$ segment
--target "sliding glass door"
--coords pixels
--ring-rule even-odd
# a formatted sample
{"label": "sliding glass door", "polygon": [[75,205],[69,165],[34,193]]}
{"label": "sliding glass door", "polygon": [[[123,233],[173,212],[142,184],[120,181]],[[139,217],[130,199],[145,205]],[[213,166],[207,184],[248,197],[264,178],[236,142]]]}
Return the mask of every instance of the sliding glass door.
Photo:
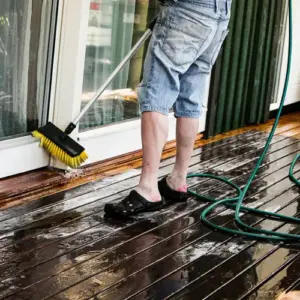
{"label": "sliding glass door", "polygon": [[[57,65],[54,69],[56,73],[51,77],[55,83],[55,91],[50,120],[63,130],[72,121],[129,51],[131,48],[144,33],[148,24],[160,10],[159,0],[63,0],[59,6],[59,29],[57,35]],[[89,155],[88,164],[111,158],[141,149],[140,112],[137,96],[137,87],[141,81],[144,61],[149,40],[145,44],[118,75],[81,120],[78,128],[72,133],[72,137],[80,142],[86,149]],[[22,131],[27,132],[44,121],[45,108],[49,97],[31,97],[31,107],[26,99],[26,106],[31,108],[25,116],[33,122],[26,121],[26,128]],[[170,112],[169,140],[173,140],[176,135],[176,120]],[[203,131],[205,126],[205,113],[203,114],[199,131]],[[47,81],[46,73],[39,73],[37,78]],[[36,43],[40,55],[47,49],[46,44],[40,49]],[[53,167],[66,167],[54,162]],[[45,26],[44,33],[54,25]],[[46,94],[47,90],[41,90],[38,95]],[[38,24],[42,25],[43,18],[40,18]],[[203,92],[207,94],[209,82],[207,82],[207,89]]]}
{"label": "sliding glass door", "polygon": [[[9,148],[15,148],[21,145],[32,144],[32,140],[29,139],[29,133],[45,122],[48,116],[48,112],[53,54],[56,10],[57,8],[57,1],[47,0],[1,0],[0,19],[0,150],[3,152],[8,151],[8,155],[13,152]],[[40,152],[38,160],[41,166],[48,163],[48,159],[44,154]],[[7,170],[1,170],[0,177],[14,173],[13,169],[7,166]],[[21,161],[18,164],[23,167],[18,171],[26,171],[29,164]],[[37,155],[35,146],[33,153]],[[32,163],[35,167],[37,163]],[[22,156],[21,150],[19,157]]]}

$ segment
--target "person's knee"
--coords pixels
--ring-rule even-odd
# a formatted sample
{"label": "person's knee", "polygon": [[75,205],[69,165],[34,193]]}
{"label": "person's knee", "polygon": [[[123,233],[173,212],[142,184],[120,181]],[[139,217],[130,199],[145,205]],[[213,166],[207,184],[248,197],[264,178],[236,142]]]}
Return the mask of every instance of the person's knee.
{"label": "person's knee", "polygon": [[168,107],[164,106],[160,106],[155,104],[156,103],[144,103],[142,102],[140,106],[140,110],[142,114],[146,112],[154,112],[159,113],[166,116],[169,114],[169,110]]}

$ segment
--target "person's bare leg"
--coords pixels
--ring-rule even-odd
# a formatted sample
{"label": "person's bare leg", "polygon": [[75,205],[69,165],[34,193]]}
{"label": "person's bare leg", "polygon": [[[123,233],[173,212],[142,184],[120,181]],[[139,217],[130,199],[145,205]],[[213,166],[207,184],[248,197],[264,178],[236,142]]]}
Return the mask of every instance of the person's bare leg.
{"label": "person's bare leg", "polygon": [[158,174],[161,157],[162,152],[167,139],[168,133],[168,116],[155,112],[144,112],[142,115],[142,135],[143,157],[143,163],[142,172],[139,184],[136,189],[137,192],[149,201],[156,202],[161,200],[161,196],[158,189]]}
{"label": "person's bare leg", "polygon": [[176,143],[177,147],[176,160],[173,170],[170,175],[167,179],[169,186],[174,190],[183,192],[187,192],[186,176],[187,178],[188,168],[194,147],[195,139],[198,131],[199,125],[199,119],[191,118],[178,118],[177,121]]}

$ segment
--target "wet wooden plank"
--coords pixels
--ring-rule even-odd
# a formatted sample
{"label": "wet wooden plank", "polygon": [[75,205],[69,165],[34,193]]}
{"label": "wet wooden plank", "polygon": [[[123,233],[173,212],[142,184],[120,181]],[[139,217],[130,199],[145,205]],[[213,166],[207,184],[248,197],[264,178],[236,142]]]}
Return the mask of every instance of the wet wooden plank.
{"label": "wet wooden plank", "polygon": [[[222,249],[218,243],[231,237],[211,231],[200,224],[199,216],[206,204],[192,200],[187,204],[179,204],[154,214],[141,216],[126,223],[103,219],[103,204],[107,201],[113,201],[126,194],[126,190],[134,186],[138,175],[134,175],[111,185],[119,188],[119,195],[111,188],[104,198],[86,201],[85,197],[90,197],[93,192],[86,191],[86,195],[78,194],[77,199],[60,199],[56,205],[50,202],[28,211],[24,210],[26,217],[17,210],[13,211],[17,214],[10,217],[4,216],[2,223],[7,226],[0,242],[6,255],[0,264],[1,274],[4,281],[0,287],[0,299],[11,294],[7,299],[64,299],[76,296],[80,300],[99,294],[99,299],[108,299],[135,295],[136,300],[142,295],[156,295],[155,292],[165,290],[167,296],[189,286],[191,275],[198,267],[193,261],[202,260],[199,266],[210,259],[207,255],[210,245]],[[287,178],[289,164],[300,147],[299,140],[299,128],[290,133],[276,137],[271,147],[271,151],[259,172],[259,176],[250,192],[248,204],[264,205],[268,208],[282,209],[286,199],[290,200],[288,213],[293,213],[299,192]],[[209,171],[224,175],[243,185],[262,148],[264,135],[255,138],[249,134],[247,144],[245,137],[235,139],[232,143],[220,143],[218,147],[209,144],[206,149],[196,150],[191,170]],[[228,188],[220,192],[223,184],[213,184],[208,180],[191,180],[189,184],[201,192],[220,197],[231,192]],[[231,224],[232,212],[220,207],[212,216],[218,222]],[[163,161],[161,176],[168,173],[175,159]],[[211,268],[227,259],[219,255],[216,250]],[[245,241],[233,241],[225,243],[224,249],[233,244],[244,245]],[[256,217],[245,215],[243,218],[258,221]],[[240,272],[232,270],[232,279]],[[105,186],[99,188],[97,192],[105,192]],[[195,246],[199,252],[194,257]],[[274,224],[263,223],[265,227]],[[243,296],[245,289],[238,295]],[[164,272],[164,265],[168,270]],[[123,289],[128,292],[122,294]],[[300,170],[297,164],[296,171]],[[10,269],[6,270],[9,263]],[[212,278],[208,273],[207,278]]]}
{"label": "wet wooden plank", "polygon": [[[101,180],[97,181],[90,182],[82,186],[74,188],[70,190],[58,193],[54,195],[44,197],[38,200],[2,211],[0,215],[0,221],[1,221],[39,209],[44,206],[48,206],[52,204],[56,204],[60,201],[64,201],[78,196],[83,195],[96,190],[100,190],[104,187],[111,185],[116,184],[128,178],[136,176],[140,174],[140,172],[134,169],[133,172],[128,172],[124,174],[118,175],[108,178],[107,177]],[[211,154],[209,155],[217,157],[217,153],[212,152],[213,149],[217,149],[225,146],[227,151],[233,149],[229,146],[237,147],[236,142],[242,140],[247,141],[245,142],[250,143],[256,141],[261,137],[266,137],[266,134],[261,132],[255,131],[249,131],[242,135],[238,136],[230,137],[202,147],[202,148],[194,151],[194,156],[199,155],[199,154],[204,155],[209,150]],[[162,167],[174,162],[174,158],[170,158],[166,159],[162,162]],[[205,157],[201,158],[201,159],[205,160]],[[242,145],[242,141],[240,145]]]}
{"label": "wet wooden plank", "polygon": [[[238,156],[241,149],[242,148],[236,145],[233,148],[227,147],[218,148],[217,153],[214,148],[208,151],[204,151],[201,155],[194,156],[191,162],[193,166],[200,162],[202,168],[201,169],[203,172],[209,165],[212,169],[217,166],[215,162],[222,164],[224,161],[224,156],[229,160]],[[40,219],[35,218],[35,215],[42,215],[45,220],[47,217],[47,210],[50,211],[51,216],[55,211],[53,211],[53,207],[57,210],[61,212],[66,212],[60,210],[60,204],[59,202],[52,205],[46,205],[46,210],[38,208],[26,214],[26,218],[24,218],[24,212],[21,217],[25,222],[30,223],[34,218],[35,222],[40,221]],[[61,206],[64,206],[68,208],[68,210],[73,209],[77,207],[83,206],[90,202],[83,199],[80,196],[69,199],[70,200],[61,201]],[[264,141],[256,141],[252,143],[247,139],[243,140],[245,141],[241,141],[241,145],[243,145],[244,151],[251,150],[249,147],[253,147],[253,151],[260,148],[264,145]],[[117,182],[113,184],[108,186],[108,190],[114,191],[114,193],[118,192],[123,189],[123,185],[131,188],[135,185],[130,185],[129,182],[133,178],[129,178],[129,180],[123,180],[122,185]],[[21,224],[17,218],[10,218],[11,220],[6,220],[6,222],[2,222],[2,227],[4,231],[9,230],[9,223],[18,224],[20,228],[26,224]],[[95,201],[99,201],[98,196],[98,192],[101,193],[102,199],[112,194],[106,193],[104,188],[100,189],[88,194],[88,196],[95,195],[96,198]],[[164,171],[165,167],[172,167],[172,161],[165,161],[162,165],[161,174],[163,175],[168,173]],[[283,143],[278,143],[277,148],[293,143],[290,139],[284,139]],[[283,139],[283,137],[279,136],[275,138],[274,143],[275,143]],[[75,206],[70,205],[74,201]],[[248,144],[245,147],[244,143]],[[234,151],[237,150],[238,152]]]}
{"label": "wet wooden plank", "polygon": [[28,190],[28,186],[33,190],[50,187],[54,185],[63,181],[63,175],[53,171],[45,169],[41,169],[43,170],[39,170],[12,177],[5,179],[0,180],[0,201],[23,193]]}
{"label": "wet wooden plank", "polygon": [[[222,283],[227,280],[230,273],[233,277],[239,271],[243,271],[249,262],[252,262],[254,253],[261,251],[265,254],[274,246],[270,245],[262,247],[258,242],[236,238],[232,238],[213,231],[204,241],[196,242],[191,246],[176,254],[179,262],[174,262],[174,258],[170,257],[165,263],[153,266],[147,270],[144,274],[141,272],[134,277],[129,278],[114,289],[109,289],[99,294],[99,299],[128,299],[155,299],[157,291],[163,292],[166,288],[169,294],[174,293],[178,290],[183,289],[189,282],[193,283],[193,280],[198,283],[197,290],[193,295],[198,295],[199,299],[204,299],[210,292],[214,292]],[[138,290],[144,284],[140,282],[140,278],[145,278],[146,274],[151,278],[145,283],[149,286],[140,292],[132,293],[134,290],[134,283],[138,281],[139,285]],[[178,299],[195,299],[190,295],[186,298],[182,298],[185,293],[182,293]],[[173,280],[177,281],[177,285],[170,286],[167,284]],[[195,286],[190,286],[188,291],[194,291]],[[165,299],[166,294],[160,299]],[[255,223],[262,219],[258,218]],[[235,290],[232,286],[230,290]],[[238,298],[229,298],[233,300]],[[214,299],[222,299],[221,297],[217,298]],[[217,266],[214,270],[211,269]]]}
{"label": "wet wooden plank", "polygon": [[[256,285],[262,276],[260,272],[262,268],[267,269],[263,271],[270,273],[274,271],[286,261],[295,259],[295,255],[299,256],[299,252],[297,255],[290,250],[286,250],[282,248],[278,249],[272,245],[268,244],[261,247],[250,248],[248,251],[240,253],[236,258],[237,264],[223,265],[224,269],[219,269],[224,279],[222,282],[217,273],[215,277],[211,277],[210,284],[208,285],[201,282],[195,289],[191,289],[186,293],[174,298],[175,299],[192,299],[198,294],[199,299],[226,299],[230,300],[245,299],[243,295],[247,290]],[[223,281],[225,287],[216,292],[212,288],[218,290]],[[255,252],[257,259],[253,261],[253,252]],[[256,298],[259,299],[276,299],[275,298],[268,298]],[[203,279],[206,284],[208,279]],[[240,274],[236,278],[235,274]],[[256,299],[253,295],[251,299]],[[280,260],[276,260],[279,256]]]}
{"label": "wet wooden plank", "polygon": [[[75,176],[67,176],[56,171],[45,169],[38,170],[6,178],[0,181],[0,202],[2,210],[14,205],[18,205],[22,203],[22,199],[31,200],[36,199],[44,194],[50,195],[56,193],[60,190],[66,190],[83,185],[88,182],[101,179],[109,174],[118,174],[125,170],[130,170],[133,164],[141,164],[142,152],[143,151],[140,150],[100,162],[81,168]],[[175,141],[171,141],[166,144],[163,153],[163,158],[171,157],[175,155]],[[202,144],[201,140],[203,136],[202,134],[198,134],[195,143],[195,148],[199,148]]]}
{"label": "wet wooden plank", "polygon": [[[264,278],[265,274],[269,274],[276,269],[276,263],[279,267],[285,262],[287,255],[293,255],[294,250],[286,249],[270,244],[263,244],[256,242],[251,242],[248,240],[241,240],[246,245],[241,251],[224,260],[212,270],[209,267],[207,272],[203,274],[203,268],[200,262],[194,268],[197,272],[194,280],[187,287],[183,287],[179,293],[173,293],[174,299],[193,299],[191,295],[198,295],[200,299],[226,299],[234,300],[243,297],[244,293],[252,287],[256,285],[260,277]],[[287,232],[300,233],[298,225],[297,231],[293,226],[288,225],[276,224],[266,220],[261,226],[265,226],[269,222],[269,228],[273,229],[277,227],[281,227],[281,232]],[[298,202],[294,202],[279,212],[284,213],[294,212]],[[255,268],[263,268],[267,272],[263,273]],[[214,258],[214,252],[210,255]],[[221,260],[217,256],[216,260]],[[264,298],[268,300],[273,298]]]}
{"label": "wet wooden plank", "polygon": [[[97,266],[97,270],[99,271],[99,267],[98,269],[99,266]],[[281,172],[278,172],[278,174],[281,174]],[[95,266],[95,263],[91,264]],[[68,278],[72,276],[66,276]],[[274,174],[270,175],[271,176],[276,177],[272,175]],[[291,157],[290,159],[292,159]],[[271,171],[272,173],[272,170]],[[132,247],[131,248],[132,250]],[[134,247],[133,246],[133,248],[134,248]],[[121,252],[122,254],[122,251]],[[90,271],[90,270],[89,269],[89,271]],[[81,289],[82,289],[82,288],[81,287]]]}
{"label": "wet wooden plank", "polygon": [[[287,260],[285,255],[283,260],[278,261],[276,256],[275,260],[276,262],[277,268],[275,268],[273,263],[270,269],[269,265],[265,265],[265,261],[259,266],[257,272],[263,275],[260,281],[238,299],[253,299],[257,300],[270,299],[275,299],[281,295],[283,291],[289,287],[295,280],[299,279],[300,257],[292,253],[292,257]],[[291,250],[287,249],[286,252]]]}
{"label": "wet wooden plank", "polygon": [[[15,222],[15,223],[19,224],[19,220],[18,220],[16,221]],[[34,226],[30,229],[34,229],[36,227]],[[44,216],[45,214],[43,211],[42,215]],[[61,224],[57,225],[60,226],[61,226]],[[45,224],[47,225],[47,221]],[[11,225],[13,226],[14,223]],[[65,216],[68,217],[68,216],[69,215]],[[59,217],[56,218],[59,219]],[[26,227],[25,230],[27,229]],[[50,224],[51,224],[51,223],[50,222]]]}
{"label": "wet wooden plank", "polygon": [[[98,180],[106,176],[120,173],[133,168],[132,164],[135,164],[135,167],[141,166],[141,152],[137,151],[126,155],[98,163],[98,164],[85,167],[79,178],[73,178],[69,179],[59,174],[44,169],[40,171],[35,171],[6,179],[1,180],[0,184],[3,188],[0,200],[0,209],[4,210],[10,207],[23,204],[46,196],[55,194],[61,191],[66,191],[72,188],[83,185],[91,181]],[[231,131],[225,134],[218,135],[212,139],[206,140],[199,139],[195,144],[195,147],[200,147],[223,139],[229,137],[238,135],[253,129],[269,132],[273,123],[273,119],[265,124],[247,127]],[[282,116],[276,131],[277,135],[281,132],[285,133],[300,125],[299,118],[299,113]],[[168,144],[163,155],[165,158],[174,155],[174,141]],[[5,188],[18,181],[17,189],[10,189],[9,191]],[[26,179],[33,175],[31,180]],[[19,184],[23,181],[28,184]],[[49,175],[45,176],[46,172]]]}
{"label": "wet wooden plank", "polygon": [[[279,271],[281,271],[286,265],[288,266],[300,257],[300,253],[292,250],[287,250],[282,248],[273,253],[269,256],[263,257],[263,260],[261,262],[261,258],[256,261],[249,266],[242,266],[242,268],[237,276],[232,278],[233,280],[223,289],[219,292],[209,297],[203,299],[220,299],[221,295],[227,299],[247,299],[248,292],[245,295],[245,291],[250,288],[255,287],[258,281],[266,279],[261,274],[261,272],[266,272],[271,277]],[[237,291],[237,285],[240,288]],[[263,298],[266,299],[273,299],[271,298]],[[240,287],[244,286],[244,288]],[[253,295],[251,298],[253,299]]]}
{"label": "wet wooden plank", "polygon": [[[231,289],[237,284],[237,280],[244,278],[249,278],[248,274],[251,272],[257,275],[256,281],[249,282],[246,289],[240,291],[240,294],[236,294],[236,298],[234,299],[244,298],[246,291],[255,287],[255,286],[259,281],[263,280],[274,272],[286,262],[290,258],[299,253],[299,249],[297,250],[286,248],[281,248],[278,246],[273,246],[272,244],[272,249],[277,249],[272,256],[268,256],[262,259],[261,258],[262,256],[260,252],[256,252],[252,264],[248,265],[242,269],[238,274],[234,274],[228,281],[224,283],[224,288],[221,287],[219,292],[214,291],[213,297],[207,297],[207,299],[219,297],[217,296],[223,294],[227,295],[227,291],[231,288]],[[287,206],[282,212],[287,215],[299,215],[298,203],[296,202],[291,205]],[[300,234],[299,225],[286,225],[279,231],[284,232]],[[281,226],[282,223],[268,220],[263,223],[259,226],[267,229],[272,228],[274,225]],[[262,249],[259,251],[265,251],[265,246],[260,248]]]}
{"label": "wet wooden plank", "polygon": [[[56,205],[51,206],[47,205],[45,210],[40,209],[30,212],[26,213],[26,219],[23,214],[20,218],[12,218],[2,223],[3,229],[7,228],[6,233],[11,227],[14,231],[17,229],[15,225],[16,223],[21,229],[21,227],[31,223],[32,221],[36,222],[42,220],[37,218],[42,215],[42,219],[47,219],[47,210],[51,216],[55,211],[52,210],[53,207],[60,212],[64,212],[68,211],[72,209],[81,208],[85,206],[90,204],[94,204],[94,202],[99,202],[101,199],[117,193],[124,190],[124,185],[128,188],[134,187],[134,183],[130,183],[133,178],[129,178],[128,180],[124,180],[121,185],[118,183],[113,185],[109,187],[107,194],[104,189],[100,190],[102,196],[99,200],[98,191],[93,193],[97,199],[93,202],[88,201],[82,197],[78,197],[71,199],[68,201],[61,201],[61,208],[65,207],[65,211],[60,210],[60,203],[56,203]],[[232,153],[234,149],[230,147],[224,149],[224,146],[219,152],[219,156],[214,148],[207,152],[203,152],[200,158],[195,156],[195,159],[192,159],[192,164],[197,167],[200,160],[200,165],[203,166],[201,170],[205,170],[205,166],[212,166],[224,163],[225,159],[221,159],[226,153],[225,149]],[[167,174],[163,167],[161,171],[162,175]],[[234,155],[231,155],[235,158],[238,153],[234,151]],[[173,165],[168,163],[169,164],[164,165],[169,168]],[[288,140],[288,143],[292,143],[292,142]],[[243,151],[240,147],[239,151]],[[226,155],[231,159],[230,155]],[[91,193],[87,195],[91,197]],[[282,139],[281,136],[277,138]],[[23,221],[25,219],[25,224]],[[74,203],[74,206],[71,204]],[[137,178],[133,179],[136,180]]]}
{"label": "wet wooden plank", "polygon": [[[91,191],[94,187],[95,181],[95,178],[88,178],[88,181],[94,181],[94,182],[90,182],[86,184],[82,183],[80,187],[75,188],[71,189],[71,193],[67,189],[68,186],[64,188],[64,192],[59,193],[57,188],[55,196],[45,197],[42,198],[43,201],[38,201],[44,203],[45,205],[49,202],[46,201],[50,199],[54,199],[57,201],[63,197],[64,199],[70,195],[72,192],[74,197],[75,192],[79,190],[83,192],[82,193]],[[230,138],[240,138],[234,135],[236,131],[239,132],[245,132],[245,129],[240,129],[233,132],[230,132],[225,134],[219,135],[209,140],[201,141],[202,148],[205,148],[206,145],[212,145],[213,141],[214,148],[218,143],[230,143]],[[285,119],[291,122],[286,125],[286,121],[283,119],[281,120],[277,129],[277,134],[283,134],[287,135],[288,133],[287,132],[293,132],[292,134],[296,136],[296,132],[299,128],[299,124],[295,123],[291,123],[292,118],[293,120],[293,115],[291,115],[291,119]],[[262,130],[270,130],[270,124],[258,126]],[[37,195],[37,192],[31,187],[33,186],[27,185],[31,192]],[[26,192],[22,192],[24,197],[26,197],[26,202],[30,201],[30,196],[24,194]],[[139,167],[141,163],[140,161],[135,162],[135,167]],[[3,215],[7,214],[7,205],[5,205],[1,208],[6,208]],[[22,201],[17,196],[16,202],[20,204]],[[13,206],[14,201],[10,201],[8,206]],[[38,207],[40,206],[40,203],[34,204],[33,202],[33,206]],[[100,184],[102,183],[97,181],[96,184]],[[252,128],[258,128],[256,125]],[[0,213],[0,221],[2,216]],[[248,128],[246,133],[249,133]],[[70,188],[75,186],[69,186]],[[13,214],[13,211],[10,213]],[[98,167],[102,170],[102,168]],[[284,131],[289,130],[286,132]],[[130,166],[133,167],[133,165]],[[42,196],[42,194],[39,195]],[[19,196],[22,197],[22,195]]]}
{"label": "wet wooden plank", "polygon": [[[203,287],[202,284],[209,281],[206,276],[209,274],[214,275],[210,273],[217,271],[216,278],[219,278],[219,274],[225,274],[220,272],[219,266],[223,266],[223,272],[227,272],[229,273],[232,269],[231,265],[234,265],[236,262],[236,256],[241,254],[240,253],[236,253],[222,261],[221,261],[219,265],[217,264],[211,269],[210,269],[205,274],[200,268],[198,272],[198,276],[193,276],[195,277],[194,281],[190,279],[190,283],[185,286],[180,290],[173,294],[174,299],[184,299],[190,297],[187,295],[195,293],[198,288],[200,289]],[[257,257],[256,253],[260,252],[265,246],[264,244],[260,244],[254,241],[249,244],[246,244],[245,248],[241,249],[241,251],[247,251],[251,254],[248,257],[249,262],[254,260],[252,259]],[[296,202],[293,200],[289,202],[291,203],[287,203],[285,207],[287,207]],[[258,249],[252,252],[250,248],[251,246],[253,249],[253,244]],[[222,283],[226,282],[226,276],[224,279],[220,279]],[[237,293],[235,294],[233,299],[238,299]],[[274,230],[274,224],[269,228]],[[274,298],[261,298],[264,299],[276,299]],[[268,208],[265,205],[263,208],[264,209]],[[209,289],[210,293],[214,289]],[[216,286],[217,289],[221,284]],[[282,227],[281,223],[278,227]],[[254,252],[255,256],[252,256]],[[242,290],[243,293],[246,290]],[[186,297],[182,296],[186,294]],[[251,222],[248,223],[251,224]],[[296,199],[298,202],[297,198]],[[215,281],[215,277],[214,278]]]}
{"label": "wet wooden plank", "polygon": [[[121,253],[126,256],[129,254],[125,251],[126,248],[128,252],[128,249],[136,249],[132,246],[134,246],[134,244],[129,244],[125,247],[126,246],[122,247],[124,249],[120,249],[119,248],[118,253]],[[111,261],[113,259],[114,259],[113,256],[114,254],[113,253],[109,255],[109,253],[108,252],[108,256],[105,256],[100,259],[103,261]],[[67,274],[64,275],[66,276],[61,276],[64,278],[68,278]],[[97,269],[99,266],[97,265],[93,268]],[[86,268],[82,267],[79,269],[83,270]],[[171,232],[166,231],[165,234],[169,233]],[[112,257],[110,260],[109,258],[110,255]],[[22,291],[22,294],[24,294],[24,291]],[[194,217],[196,218],[196,214]],[[162,246],[161,248],[163,248]],[[92,264],[92,261],[91,262]],[[98,270],[99,272],[99,269]],[[40,287],[40,284],[39,285]]]}

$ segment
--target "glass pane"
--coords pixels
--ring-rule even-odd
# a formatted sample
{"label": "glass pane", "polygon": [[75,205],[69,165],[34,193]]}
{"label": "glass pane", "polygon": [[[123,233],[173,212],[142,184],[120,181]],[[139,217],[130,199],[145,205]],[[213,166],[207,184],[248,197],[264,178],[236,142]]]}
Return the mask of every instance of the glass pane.
{"label": "glass pane", "polygon": [[0,140],[10,138],[30,132],[40,126],[47,114],[47,97],[49,61],[52,43],[51,38],[52,27],[54,26],[52,17],[56,1],[48,0],[1,0],[0,19]]}
{"label": "glass pane", "polygon": [[[90,8],[85,63],[82,97],[82,108],[93,95],[98,88],[102,85],[109,75],[126,55],[132,47],[145,31],[147,25],[154,17],[158,13],[159,7],[158,1],[150,0],[90,0]],[[83,118],[80,124],[80,131],[85,130],[104,125],[131,119],[136,118],[140,116],[139,107],[137,99],[136,88],[141,80],[143,62],[147,47],[147,43],[132,59],[113,81],[106,91],[90,109]]]}

